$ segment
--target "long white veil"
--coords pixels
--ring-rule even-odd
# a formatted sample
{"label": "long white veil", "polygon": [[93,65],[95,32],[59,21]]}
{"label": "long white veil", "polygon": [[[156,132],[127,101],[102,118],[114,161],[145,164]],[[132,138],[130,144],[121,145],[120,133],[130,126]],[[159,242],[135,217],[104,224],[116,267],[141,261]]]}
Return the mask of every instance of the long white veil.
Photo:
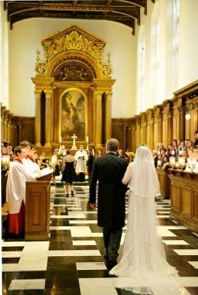
{"label": "long white veil", "polygon": [[132,168],[133,172],[133,178],[132,176],[129,185],[130,189],[134,192],[134,194],[139,196],[146,197],[154,197],[158,195],[159,195],[160,191],[159,187],[159,183],[155,167],[154,166],[153,158],[150,149],[146,146],[141,146],[137,149],[136,153]]}
{"label": "long white veil", "polygon": [[167,263],[161,237],[158,235],[156,227],[156,212],[155,197],[159,192],[159,183],[153,161],[152,155],[147,146],[140,146],[137,150],[134,163],[129,164],[131,167],[131,178],[129,182],[129,186],[131,190],[129,197],[128,210],[127,230],[126,232],[122,256],[120,261],[110,272],[111,275],[115,275],[119,277],[117,281],[117,287],[129,290],[136,294],[173,295],[181,294],[179,290],[180,284],[176,269]]}

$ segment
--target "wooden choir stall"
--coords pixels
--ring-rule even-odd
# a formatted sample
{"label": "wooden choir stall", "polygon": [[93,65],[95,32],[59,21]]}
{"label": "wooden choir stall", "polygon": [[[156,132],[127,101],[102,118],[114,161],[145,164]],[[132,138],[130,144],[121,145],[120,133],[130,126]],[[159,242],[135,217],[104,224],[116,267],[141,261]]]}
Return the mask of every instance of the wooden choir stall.
{"label": "wooden choir stall", "polygon": [[171,184],[170,192],[171,198],[171,212],[170,216],[189,228],[190,229],[198,233],[198,173],[181,171],[177,170],[168,170],[171,172],[169,176]]}
{"label": "wooden choir stall", "polygon": [[36,181],[30,181],[26,182],[26,204],[25,225],[25,240],[47,240],[49,236],[50,211],[50,182],[52,173],[50,173],[41,177]]}

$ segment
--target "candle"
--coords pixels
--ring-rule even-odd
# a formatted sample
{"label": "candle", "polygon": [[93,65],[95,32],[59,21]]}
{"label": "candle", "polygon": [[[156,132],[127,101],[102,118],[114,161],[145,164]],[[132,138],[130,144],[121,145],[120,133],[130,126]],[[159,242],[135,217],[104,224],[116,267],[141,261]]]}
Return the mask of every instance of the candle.
{"label": "candle", "polygon": [[87,136],[87,144],[89,141],[89,136]]}
{"label": "candle", "polygon": [[62,137],[60,135],[59,141],[62,142]]}

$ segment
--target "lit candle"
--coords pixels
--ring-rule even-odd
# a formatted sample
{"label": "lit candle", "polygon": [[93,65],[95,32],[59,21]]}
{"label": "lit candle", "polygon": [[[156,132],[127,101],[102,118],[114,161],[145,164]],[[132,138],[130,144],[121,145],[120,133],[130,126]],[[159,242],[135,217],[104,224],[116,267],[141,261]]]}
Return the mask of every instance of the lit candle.
{"label": "lit candle", "polygon": [[175,154],[175,151],[173,150],[172,149],[171,153],[174,157]]}

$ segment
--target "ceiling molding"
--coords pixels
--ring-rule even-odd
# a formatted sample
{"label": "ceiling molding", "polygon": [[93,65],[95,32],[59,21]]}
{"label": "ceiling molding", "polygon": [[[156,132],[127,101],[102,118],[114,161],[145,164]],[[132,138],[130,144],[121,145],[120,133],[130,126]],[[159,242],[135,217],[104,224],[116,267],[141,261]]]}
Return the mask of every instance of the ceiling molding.
{"label": "ceiling molding", "polygon": [[134,36],[135,32],[135,26],[141,24],[141,7],[144,11],[144,14],[147,14],[147,1],[155,2],[155,0],[90,0],[89,2],[85,0],[52,1],[16,1],[4,1],[4,8],[7,12],[7,18],[10,23],[10,28],[13,29],[13,24],[26,19],[33,18],[43,17],[44,18],[85,19],[93,20],[107,20],[117,22],[127,26],[131,28]]}

